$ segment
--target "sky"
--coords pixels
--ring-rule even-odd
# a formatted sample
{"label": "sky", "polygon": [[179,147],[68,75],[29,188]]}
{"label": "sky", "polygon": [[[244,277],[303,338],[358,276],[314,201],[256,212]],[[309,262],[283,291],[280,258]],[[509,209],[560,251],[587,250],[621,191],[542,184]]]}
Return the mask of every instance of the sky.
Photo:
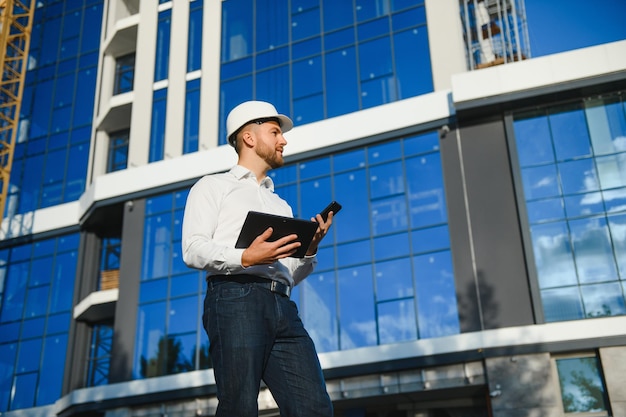
{"label": "sky", "polygon": [[626,0],[525,0],[526,13],[529,35],[531,56],[536,58],[542,56],[596,45],[626,39]]}

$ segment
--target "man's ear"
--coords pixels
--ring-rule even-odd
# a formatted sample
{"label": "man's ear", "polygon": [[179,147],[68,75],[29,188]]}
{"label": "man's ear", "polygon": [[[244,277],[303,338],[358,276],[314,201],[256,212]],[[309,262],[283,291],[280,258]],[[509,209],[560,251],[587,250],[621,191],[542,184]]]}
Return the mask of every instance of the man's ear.
{"label": "man's ear", "polygon": [[247,130],[247,131],[242,132],[242,140],[246,146],[251,147],[254,145],[255,138],[251,131]]}

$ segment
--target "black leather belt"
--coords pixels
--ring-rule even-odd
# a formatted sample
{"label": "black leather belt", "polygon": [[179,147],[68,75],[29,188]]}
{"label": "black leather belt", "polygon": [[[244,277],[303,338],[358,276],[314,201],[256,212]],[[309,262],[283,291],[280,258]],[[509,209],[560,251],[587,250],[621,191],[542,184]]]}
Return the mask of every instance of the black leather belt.
{"label": "black leather belt", "polygon": [[281,282],[252,275],[240,274],[235,275],[213,275],[206,278],[210,282],[235,282],[244,284],[245,283],[254,283],[273,292],[286,297],[290,297],[291,290],[290,286]]}

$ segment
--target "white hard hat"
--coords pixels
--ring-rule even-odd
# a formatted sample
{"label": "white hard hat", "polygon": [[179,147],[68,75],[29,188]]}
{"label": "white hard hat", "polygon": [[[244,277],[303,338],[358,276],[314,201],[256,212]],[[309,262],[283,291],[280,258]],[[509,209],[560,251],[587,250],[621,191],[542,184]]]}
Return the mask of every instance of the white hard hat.
{"label": "white hard hat", "polygon": [[241,128],[249,123],[276,120],[280,125],[283,133],[292,129],[293,123],[291,119],[283,114],[279,114],[276,109],[272,104],[262,101],[248,101],[240,104],[231,110],[227,117],[226,123],[227,131],[227,138],[230,145],[234,147],[236,140],[236,135]]}

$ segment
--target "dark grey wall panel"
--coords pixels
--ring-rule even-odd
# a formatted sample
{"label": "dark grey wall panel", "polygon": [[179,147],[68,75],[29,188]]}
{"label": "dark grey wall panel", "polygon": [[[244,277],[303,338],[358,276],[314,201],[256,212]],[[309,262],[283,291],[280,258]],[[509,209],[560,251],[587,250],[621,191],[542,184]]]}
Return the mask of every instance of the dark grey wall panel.
{"label": "dark grey wall panel", "polygon": [[109,383],[132,380],[133,359],[136,333],[137,305],[138,301],[143,243],[145,199],[128,201],[124,206],[124,216],[123,220],[119,288],[119,296],[116,307],[113,344],[111,361],[109,373]]}
{"label": "dark grey wall panel", "polygon": [[503,121],[490,119],[476,124],[461,126],[454,136],[450,134],[443,140],[442,151],[449,208],[449,220],[462,332],[531,324],[535,323],[532,307],[521,234]]}

